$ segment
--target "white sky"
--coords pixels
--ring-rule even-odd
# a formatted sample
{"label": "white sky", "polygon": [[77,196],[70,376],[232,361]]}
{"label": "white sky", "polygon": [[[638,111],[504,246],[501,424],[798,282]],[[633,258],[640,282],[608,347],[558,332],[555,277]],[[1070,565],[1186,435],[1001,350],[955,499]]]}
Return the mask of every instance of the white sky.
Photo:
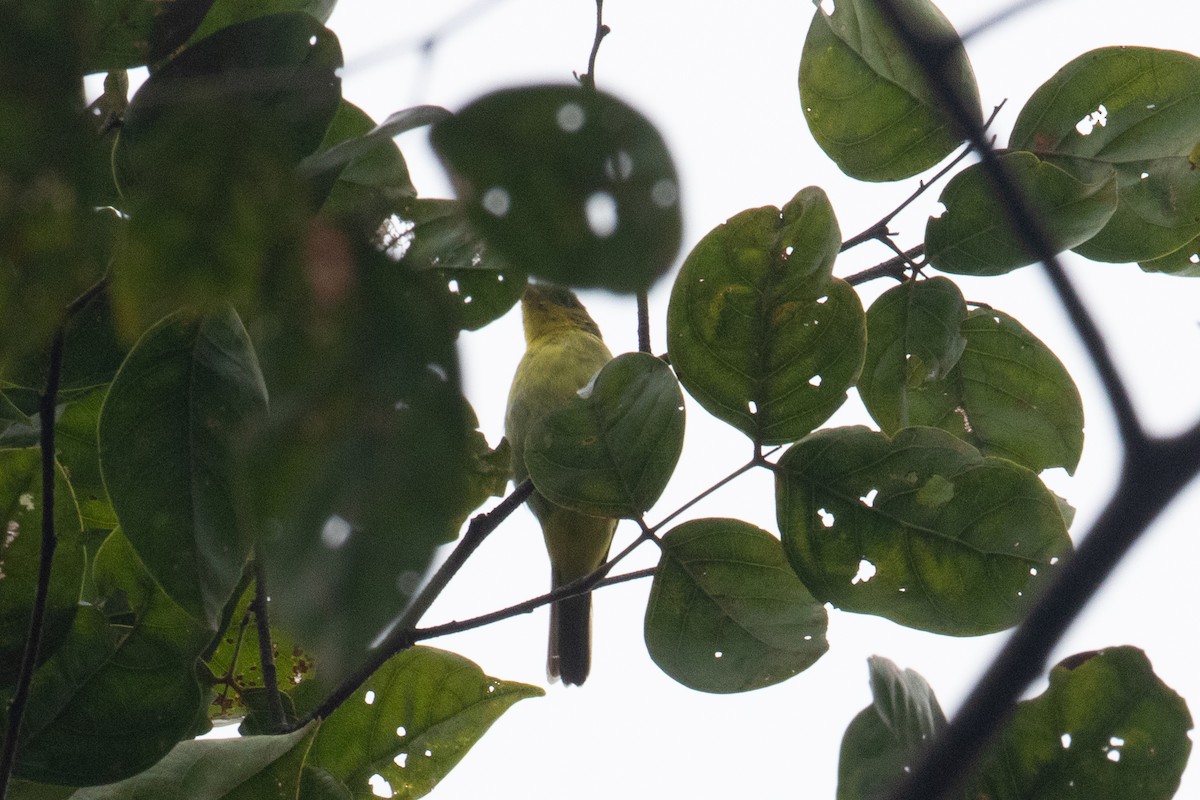
{"label": "white sky", "polygon": [[[551,686],[547,697],[515,705],[434,793],[438,798],[550,797],[834,798],[838,746],[846,724],[869,700],[865,658],[876,653],[923,673],[951,713],[1005,635],[959,640],[913,631],[876,618],[831,611],[828,654],[808,671],[776,687],[742,695],[710,696],[684,688],[662,674],[647,657],[641,628],[649,580],[603,590],[596,595],[593,675],[580,690]],[[659,126],[678,162],[685,218],[683,255],[710,228],[748,206],[781,205],[806,184],[825,188],[847,237],[875,222],[916,186],[916,179],[889,186],[862,184],[843,176],[816,147],[802,118],[796,85],[798,59],[813,7],[804,0],[711,3],[677,0],[607,0],[604,17],[613,30],[602,46],[596,72],[598,86],[631,102]],[[435,103],[455,110],[490,89],[533,82],[566,81],[585,69],[595,21],[593,0],[499,0],[490,3],[342,0],[329,24],[345,50],[344,95],[377,118],[416,103]],[[1166,433],[1188,426],[1200,409],[1200,381],[1194,373],[1200,346],[1200,281],[1142,275],[1136,266],[1100,265],[1070,257],[1069,262],[1132,387],[1134,398],[1153,430]],[[1200,5],[1180,0],[1143,0],[1136,4],[1062,0],[1044,3],[967,42],[986,109],[1008,98],[996,127],[1001,144],[1025,98],[1064,63],[1091,48],[1119,43],[1195,49]],[[1159,675],[1200,709],[1200,681],[1191,650],[1198,594],[1192,570],[1200,561],[1194,520],[1200,517],[1200,497],[1195,492],[1167,512],[1056,655],[1132,643],[1146,650]],[[985,301],[1019,318],[1058,354],[1081,387],[1087,416],[1087,443],[1077,477],[1054,476],[1053,487],[1080,508],[1073,534],[1080,537],[1114,483],[1118,457],[1109,413],[1090,369],[1037,267],[1004,277],[959,281],[969,299]],[[490,539],[426,618],[427,624],[474,616],[546,591],[549,575],[536,524],[524,509]],[[501,438],[507,385],[524,346],[515,311],[480,333],[462,337],[467,392],[493,445]],[[545,611],[431,643],[473,658],[492,676],[544,685]],[[689,399],[688,439],[679,471],[650,521],[655,521],[746,458],[746,439],[710,417]],[[741,478],[688,516],[738,516],[774,532],[773,487],[767,473]],[[633,300],[590,292],[583,295],[615,353],[636,348]],[[428,151],[423,131],[399,139],[422,196],[449,196],[448,183]],[[1010,5],[1007,0],[944,0],[940,6],[960,31]],[[937,192],[892,223],[904,248],[920,242]],[[414,44],[445,20],[470,7],[476,12],[423,62]],[[888,257],[882,246],[868,244],[840,260],[836,272],[843,276]],[[651,294],[655,352],[663,350],[667,279]],[[832,424],[867,421],[854,395]],[[647,545],[627,566],[651,566],[657,551]],[[1200,778],[1191,776],[1178,796],[1200,796]],[[628,522],[618,529],[618,547],[635,535]],[[864,288],[866,303],[891,283]]]}

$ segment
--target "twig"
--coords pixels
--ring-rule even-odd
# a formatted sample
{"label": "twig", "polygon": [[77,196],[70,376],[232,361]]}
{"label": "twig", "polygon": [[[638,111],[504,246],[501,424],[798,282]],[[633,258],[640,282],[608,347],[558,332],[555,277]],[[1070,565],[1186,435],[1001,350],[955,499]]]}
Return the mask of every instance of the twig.
{"label": "twig", "polygon": [[649,528],[649,533],[655,533],[671,521],[682,514],[691,507],[734,480],[755,467],[763,465],[765,459],[760,453],[756,453],[756,457],[745,464],[719,481],[698,494]]}
{"label": "twig", "polygon": [[907,276],[907,269],[917,267],[915,260],[924,254],[924,245],[918,245],[894,257],[875,266],[854,274],[843,279],[853,287],[879,278],[888,277],[903,282]]}
{"label": "twig", "polygon": [[261,673],[266,694],[270,728],[272,732],[283,732],[286,726],[285,713],[279,689],[268,614],[268,593],[265,567],[263,563],[261,550],[257,546],[254,558],[255,594],[253,606],[256,623]]}
{"label": "twig", "polygon": [[0,800],[7,796],[8,784],[15,765],[21,727],[38,658],[44,628],[52,570],[53,558],[57,545],[55,525],[55,480],[56,474],[55,441],[56,430],[55,415],[62,368],[66,320],[55,333],[50,350],[49,368],[45,386],[39,399],[42,503],[41,508],[41,537],[38,576],[27,639],[23,653],[15,691],[8,712],[8,724],[3,747],[0,753]]}
{"label": "twig", "polygon": [[594,91],[596,87],[595,80],[595,65],[599,49],[603,40],[612,30],[603,23],[602,17],[603,9],[603,0],[596,0],[596,23],[594,39],[589,57],[587,72],[577,76],[582,86],[587,90]]}
{"label": "twig", "polygon": [[[961,152],[940,170],[928,181],[919,181],[917,189],[894,209],[873,225],[842,243],[839,252],[843,252],[871,240],[888,240],[891,235],[888,226],[894,218],[952,170],[975,149],[974,144],[968,143]],[[984,124],[984,129],[989,128],[1005,104],[1003,101],[996,105],[988,119]]]}
{"label": "twig", "polygon": [[391,657],[413,645],[412,633],[420,619],[471,555],[496,528],[533,493],[533,483],[527,479],[514,489],[512,493],[490,511],[473,518],[458,545],[414,600],[408,609],[397,622],[392,631],[378,646],[364,663],[330,692],[317,707],[291,727],[293,731],[316,719],[324,719],[349,697],[377,670]]}
{"label": "twig", "polygon": [[648,298],[648,294],[646,290],[640,290],[637,294],[638,332],[638,346],[640,352],[648,353],[652,352],[650,336],[650,324]]}

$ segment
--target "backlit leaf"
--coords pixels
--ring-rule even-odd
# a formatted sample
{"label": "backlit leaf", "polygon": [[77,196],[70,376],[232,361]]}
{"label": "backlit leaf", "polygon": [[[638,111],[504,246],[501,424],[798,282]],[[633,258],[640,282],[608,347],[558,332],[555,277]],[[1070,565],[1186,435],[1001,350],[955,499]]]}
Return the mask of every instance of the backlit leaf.
{"label": "backlit leaf", "polygon": [[684,523],[665,535],[663,553],[653,582],[644,625],[647,646],[653,661],[671,677],[694,690],[718,693],[748,691],[781,682],[808,668],[826,652],[827,611],[811,595],[789,567],[778,540],[759,528],[734,519],[703,519]]}
{"label": "backlit leaf", "polygon": [[950,635],[975,635],[1002,630],[1018,622],[1055,565],[1071,548],[1057,501],[1032,472],[1007,460],[983,456],[969,445],[935,428],[906,428],[891,438],[862,427],[823,429],[802,440],[784,454],[776,474],[777,513],[785,550],[795,570],[816,598],[848,611],[880,615],[907,626]]}

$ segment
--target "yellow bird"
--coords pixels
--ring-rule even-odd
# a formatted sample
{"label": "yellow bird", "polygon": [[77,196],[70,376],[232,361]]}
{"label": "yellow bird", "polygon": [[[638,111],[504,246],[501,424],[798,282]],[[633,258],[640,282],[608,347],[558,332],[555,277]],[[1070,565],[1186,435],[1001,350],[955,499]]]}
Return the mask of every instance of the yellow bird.
{"label": "yellow bird", "polygon": [[[569,404],[613,356],[601,338],[600,330],[576,296],[565,288],[547,285],[529,285],[521,300],[526,350],[513,379],[506,412],[506,435],[511,445],[514,477],[518,484],[528,476],[524,458],[525,439],[536,420]],[[565,585],[595,571],[606,559],[617,520],[592,516],[557,506],[535,491],[527,503],[541,525],[551,564],[552,589]],[[591,593],[562,600],[552,604],[547,669],[551,681],[560,677],[565,685],[581,685],[590,671],[591,629]]]}

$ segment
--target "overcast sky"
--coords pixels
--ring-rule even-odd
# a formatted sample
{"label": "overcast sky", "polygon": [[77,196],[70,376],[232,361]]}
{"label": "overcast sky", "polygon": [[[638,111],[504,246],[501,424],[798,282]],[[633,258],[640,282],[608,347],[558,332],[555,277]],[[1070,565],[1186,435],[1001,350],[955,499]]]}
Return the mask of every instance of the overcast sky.
{"label": "overcast sky", "polygon": [[[520,703],[504,716],[434,793],[439,798],[549,797],[834,798],[838,746],[846,724],[868,701],[866,657],[877,653],[922,673],[951,712],[1005,635],[959,640],[912,631],[876,618],[831,611],[828,654],[809,670],[779,686],[733,697],[703,695],[672,682],[648,659],[641,634],[648,580],[603,590],[595,597],[594,666],[588,684],[576,690],[551,685],[546,698]],[[818,184],[828,192],[846,237],[874,223],[915,187],[916,179],[889,186],[862,184],[842,175],[815,145],[802,118],[796,83],[799,54],[813,9],[805,0],[750,0],[734,3],[669,0],[607,0],[604,17],[613,30],[602,46],[596,70],[598,86],[629,101],[659,126],[678,163],[685,220],[683,255],[711,228],[744,208],[785,203],[801,187]],[[431,3],[394,0],[341,0],[329,24],[345,50],[344,95],[379,119],[410,104],[433,103],[455,110],[490,89],[536,82],[565,81],[585,70],[595,22],[593,0],[505,0]],[[1142,275],[1136,266],[1099,265],[1068,256],[1072,271],[1107,335],[1151,428],[1164,433],[1189,425],[1200,409],[1200,281]],[[996,125],[1001,144],[1028,95],[1067,61],[1095,47],[1127,43],[1185,50],[1196,45],[1200,6],[1178,0],[1144,0],[1135,4],[1065,0],[1040,4],[967,41],[986,110],[1007,99]],[[1196,566],[1200,500],[1194,494],[1168,511],[1055,656],[1124,643],[1144,647],[1161,678],[1198,706],[1200,689],[1191,643],[1198,600],[1195,579],[1176,565]],[[1087,421],[1084,459],[1074,478],[1051,474],[1052,487],[1079,507],[1073,536],[1080,537],[1114,484],[1118,455],[1110,415],[1089,367],[1037,267],[1000,278],[959,281],[969,299],[987,302],[1019,319],[1060,356],[1083,392]],[[536,525],[524,509],[492,537],[426,618],[426,624],[469,617],[542,593],[548,586],[548,569]],[[467,391],[492,444],[502,436],[505,396],[524,343],[515,311],[478,334],[463,335],[462,350]],[[547,616],[544,611],[431,643],[469,656],[495,677],[543,685]],[[688,438],[680,469],[650,521],[655,521],[741,462],[746,440],[688,401]],[[774,531],[773,486],[765,473],[741,478],[688,516],[737,516]],[[636,349],[634,302],[602,293],[583,294],[614,352]],[[449,196],[448,182],[428,153],[423,131],[399,139],[422,196]],[[1010,5],[990,0],[945,0],[940,7],[961,32]],[[919,243],[937,191],[893,223],[903,248]],[[863,246],[840,260],[835,273],[846,275],[889,256],[881,246]],[[662,351],[669,277],[652,294],[654,347]],[[416,43],[463,9],[469,12],[425,59]],[[869,422],[853,394],[830,425]],[[648,545],[628,567],[651,566],[657,553]],[[1191,777],[1178,796],[1200,796],[1200,778]],[[617,529],[619,547],[636,533],[628,522]],[[888,286],[864,287],[865,303]],[[1188,619],[1184,638],[1173,626]]]}

